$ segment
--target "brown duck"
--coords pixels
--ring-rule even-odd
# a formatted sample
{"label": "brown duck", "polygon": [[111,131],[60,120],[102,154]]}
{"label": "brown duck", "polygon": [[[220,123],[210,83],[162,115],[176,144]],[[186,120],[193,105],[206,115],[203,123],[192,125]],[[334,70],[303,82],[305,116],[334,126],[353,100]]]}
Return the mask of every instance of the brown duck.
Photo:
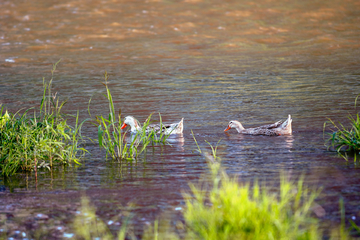
{"label": "brown duck", "polygon": [[292,133],[292,122],[291,115],[288,115],[288,119],[285,122],[279,121],[272,124],[262,126],[254,128],[250,128],[246,129],[243,126],[239,121],[233,120],[229,122],[228,127],[223,131],[227,131],[231,129],[231,128],[235,128],[240,134],[261,135],[273,136],[284,135],[291,135]]}

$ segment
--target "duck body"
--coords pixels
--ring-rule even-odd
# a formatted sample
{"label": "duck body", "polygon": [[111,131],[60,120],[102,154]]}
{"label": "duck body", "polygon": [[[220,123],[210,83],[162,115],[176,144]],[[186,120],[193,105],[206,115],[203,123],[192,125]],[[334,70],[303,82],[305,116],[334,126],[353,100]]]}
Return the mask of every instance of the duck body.
{"label": "duck body", "polygon": [[[183,131],[183,117],[180,122],[176,123],[166,124],[151,124],[147,127],[145,131],[148,133],[152,131],[156,132],[154,133],[159,133],[163,132],[167,135],[174,134],[181,134]],[[136,133],[143,130],[138,120],[131,116],[126,116],[123,123],[120,129],[123,129],[128,126],[130,126],[130,132],[132,133]]]}
{"label": "duck body", "polygon": [[272,124],[262,126],[254,128],[250,128],[246,129],[243,126],[239,121],[233,120],[229,122],[228,127],[223,131],[227,131],[231,129],[231,128],[235,128],[240,134],[259,135],[273,136],[284,135],[291,135],[292,133],[292,122],[291,115],[288,115],[288,116],[287,120],[283,122],[281,121],[276,122]]}

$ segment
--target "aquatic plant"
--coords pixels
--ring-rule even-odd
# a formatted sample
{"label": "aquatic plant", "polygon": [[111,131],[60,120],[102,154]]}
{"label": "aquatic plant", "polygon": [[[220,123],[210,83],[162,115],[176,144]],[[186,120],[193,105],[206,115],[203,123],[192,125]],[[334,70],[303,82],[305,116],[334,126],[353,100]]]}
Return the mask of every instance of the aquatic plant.
{"label": "aquatic plant", "polygon": [[[76,217],[74,221],[74,228],[77,235],[79,237],[86,240],[99,239],[109,240],[114,238],[106,224],[100,219],[96,216],[96,212],[94,207],[90,205],[89,199],[85,197],[82,197],[81,202],[81,206]],[[128,221],[129,217],[123,224],[119,232],[117,239],[120,240],[124,240],[126,236]]]}
{"label": "aquatic plant", "polygon": [[[39,111],[33,108],[28,109],[21,114],[20,110],[14,114],[9,112],[2,106],[0,110],[0,166],[2,175],[9,175],[14,173],[21,169],[26,171],[43,167],[50,169],[56,163],[79,163],[79,154],[83,154],[87,151],[80,146],[81,140],[81,128],[84,122],[80,123],[78,114],[74,116],[75,122],[75,126],[68,125],[67,120],[62,112],[62,108],[66,102],[60,102],[56,95],[51,95],[51,89],[54,71],[58,62],[53,65],[51,80],[47,82],[43,77],[43,86],[44,90]],[[33,110],[33,114],[29,114],[30,110]]]}
{"label": "aquatic plant", "polygon": [[[130,141],[127,143],[125,139],[126,133],[122,134],[121,127],[122,126],[121,109],[119,109],[118,114],[116,114],[111,93],[108,84],[109,77],[106,71],[104,74],[104,81],[103,83],[106,88],[106,93],[105,97],[107,98],[109,106],[109,113],[108,117],[96,116],[96,124],[98,128],[98,141],[100,147],[106,150],[106,157],[110,156],[114,159],[120,160],[132,160],[137,158],[142,152],[146,151],[146,147],[151,143],[161,143],[166,144],[166,139],[170,136],[162,132],[158,133],[153,130],[149,132],[145,131],[151,122],[151,118],[152,114],[150,114],[141,128],[141,131],[137,131],[137,133],[130,136]],[[162,123],[161,116],[159,113],[160,121],[161,130],[162,128]]]}
{"label": "aquatic plant", "polygon": [[186,202],[186,208],[184,215],[190,239],[320,239],[321,235],[318,229],[318,220],[311,217],[311,208],[315,199],[318,195],[320,191],[304,188],[302,178],[296,184],[289,181],[283,176],[281,177],[279,193],[273,193],[265,187],[261,187],[256,181],[251,188],[249,184],[240,184],[236,178],[229,178],[225,172],[221,169],[219,163],[209,161],[209,167],[212,173],[212,185],[209,191],[205,188],[190,183],[191,193],[185,194]]}
{"label": "aquatic plant", "polygon": [[[217,149],[219,144],[222,139],[220,139],[217,143],[215,147],[213,147],[211,143],[209,143],[206,139],[205,141],[210,147],[212,151],[212,157],[215,161],[217,157]],[[203,152],[200,147],[198,143],[192,130],[191,131],[192,135],[195,143],[197,147],[198,148],[194,150],[198,152],[201,154],[203,154]],[[205,157],[209,158],[207,153],[204,153]]]}
{"label": "aquatic plant", "polygon": [[214,149],[214,147],[213,147],[211,143],[209,143],[206,139],[205,142],[211,147],[212,153],[212,155],[215,161],[217,157],[217,152],[218,144],[220,143],[221,139],[217,142],[217,143]]}
{"label": "aquatic plant", "polygon": [[[153,225],[150,224],[144,231],[144,233],[142,237],[142,240],[160,240],[164,239],[171,240],[177,240],[181,239],[178,234],[174,231],[174,227],[172,226],[171,225],[171,221],[169,221],[169,216],[165,215],[164,215],[154,221]],[[178,229],[182,229],[183,231],[184,227],[181,222],[177,222],[176,227]]]}
{"label": "aquatic plant", "polygon": [[[329,122],[325,122],[323,128],[324,134],[327,123],[331,123],[333,128],[331,133],[326,134],[331,136],[326,140],[325,145],[328,149],[333,148],[346,160],[349,160],[346,153],[343,155],[342,152],[353,152],[354,154],[354,162],[356,162],[356,155],[360,150],[360,116],[358,112],[354,117],[350,115],[347,117],[350,121],[350,129],[344,126],[342,123],[336,124],[333,120],[329,119]],[[359,96],[355,100],[355,110],[356,108],[356,104]]]}
{"label": "aquatic plant", "polygon": [[202,152],[200,147],[199,146],[194,134],[192,130],[191,131],[192,135],[195,143],[197,147],[196,151],[198,151],[201,155]]}
{"label": "aquatic plant", "polygon": [[[350,233],[349,229],[346,229],[345,220],[345,211],[343,198],[341,197],[339,201],[339,206],[341,218],[341,221],[340,226],[336,227],[331,230],[330,236],[330,240],[348,240],[353,239],[350,237]],[[350,222],[353,228],[356,230],[356,224],[350,220]]]}

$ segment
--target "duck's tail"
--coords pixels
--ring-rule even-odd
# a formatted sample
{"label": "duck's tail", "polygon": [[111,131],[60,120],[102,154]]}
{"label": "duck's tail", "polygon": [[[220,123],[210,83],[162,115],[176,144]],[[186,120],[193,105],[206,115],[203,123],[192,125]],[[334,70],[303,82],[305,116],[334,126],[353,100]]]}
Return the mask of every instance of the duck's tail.
{"label": "duck's tail", "polygon": [[291,126],[292,120],[291,116],[289,113],[287,120],[282,123],[280,127],[284,129],[286,128],[290,128],[291,130]]}
{"label": "duck's tail", "polygon": [[183,117],[179,123],[178,122],[177,128],[178,130],[177,131],[178,133],[182,133],[183,131],[183,119],[184,119]]}
{"label": "duck's tail", "polygon": [[171,124],[166,128],[165,134],[179,134],[183,133],[183,117],[180,122]]}

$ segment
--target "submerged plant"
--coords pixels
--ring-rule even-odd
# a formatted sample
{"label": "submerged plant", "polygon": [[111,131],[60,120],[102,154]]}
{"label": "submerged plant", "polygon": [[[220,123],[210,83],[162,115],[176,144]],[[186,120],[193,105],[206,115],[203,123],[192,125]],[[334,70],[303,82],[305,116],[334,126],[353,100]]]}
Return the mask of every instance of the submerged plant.
{"label": "submerged plant", "polygon": [[[90,240],[94,239],[119,240],[130,239],[134,240],[138,239],[149,240],[160,240],[164,239],[175,240],[181,239],[177,235],[172,229],[171,225],[166,217],[159,220],[155,220],[153,224],[145,228],[141,238],[136,237],[133,230],[134,226],[130,222],[133,214],[125,210],[121,212],[121,214],[112,218],[111,222],[115,222],[121,223],[121,229],[117,232],[116,237],[111,233],[106,223],[97,216],[95,207],[91,206],[89,199],[86,197],[82,197],[81,202],[81,206],[76,217],[73,223],[73,227],[76,235],[74,239],[79,239]],[[124,216],[122,219],[118,216]]]}
{"label": "submerged plant", "polygon": [[[326,141],[325,145],[329,148],[334,148],[340,155],[344,157],[345,160],[348,160],[347,154],[344,155],[340,152],[354,152],[354,160],[356,163],[356,155],[360,150],[360,115],[358,112],[353,118],[350,114],[348,118],[350,121],[350,129],[345,127],[342,123],[336,124],[333,120],[329,119],[329,123],[331,123],[332,127],[334,128],[332,133],[327,133],[330,137]],[[323,128],[325,133],[326,125],[328,122],[325,122]],[[356,104],[357,100],[360,95],[355,99],[355,110],[356,108]]]}
{"label": "submerged plant", "polygon": [[[84,240],[101,239],[108,240],[115,239],[106,224],[100,219],[96,215],[95,208],[91,206],[88,198],[82,196],[81,203],[81,208],[78,215],[76,217],[74,222],[74,226],[77,236]],[[123,224],[120,230],[116,239],[120,240],[124,240],[127,234],[128,228],[127,230],[128,225],[129,217],[128,217]]]}
{"label": "submerged plant", "polygon": [[[44,89],[39,112],[33,108],[28,109],[20,115],[20,111],[13,114],[5,111],[3,106],[0,110],[0,162],[1,174],[5,175],[9,175],[14,173],[20,169],[28,171],[40,167],[45,167],[49,169],[56,163],[70,163],[72,162],[79,163],[79,153],[83,154],[87,151],[79,145],[82,139],[80,131],[84,121],[80,124],[78,113],[75,117],[75,126],[68,125],[65,115],[61,113],[62,108],[66,102],[60,103],[56,95],[51,95],[51,89],[54,71],[58,62],[53,65],[51,81],[47,82],[43,78],[43,87]],[[28,114],[31,109],[34,109],[34,114]]]}

